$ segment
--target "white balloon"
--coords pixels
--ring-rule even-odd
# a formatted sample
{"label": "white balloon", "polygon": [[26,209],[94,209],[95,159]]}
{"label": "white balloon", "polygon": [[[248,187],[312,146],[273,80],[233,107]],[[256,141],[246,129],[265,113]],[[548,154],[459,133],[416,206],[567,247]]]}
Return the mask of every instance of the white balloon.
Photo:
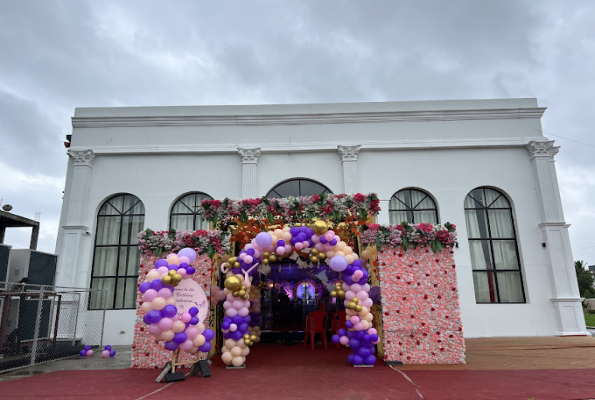
{"label": "white balloon", "polygon": [[236,341],[230,338],[225,341],[225,347],[230,350],[234,347],[236,346]]}
{"label": "white balloon", "polygon": [[233,358],[232,354],[228,351],[227,351],[223,353],[221,357],[222,361],[227,365],[230,365],[232,362]]}
{"label": "white balloon", "polygon": [[248,347],[246,347],[242,349],[242,353],[241,356],[246,357],[250,352],[250,348]]}
{"label": "white balloon", "polygon": [[238,367],[244,364],[244,358],[240,356],[238,357],[234,357],[232,361],[232,364],[237,367]]}
{"label": "white balloon", "polygon": [[232,356],[236,357],[241,356],[242,352],[242,349],[240,347],[236,346],[232,348],[231,351]]}

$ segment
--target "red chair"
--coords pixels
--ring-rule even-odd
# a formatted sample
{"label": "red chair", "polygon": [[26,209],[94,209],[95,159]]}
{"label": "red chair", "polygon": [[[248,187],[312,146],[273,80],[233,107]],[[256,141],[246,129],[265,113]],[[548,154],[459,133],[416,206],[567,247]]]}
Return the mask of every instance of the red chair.
{"label": "red chair", "polygon": [[[332,323],[331,330],[333,335],[338,334],[338,330],[341,329],[346,329],[345,325],[346,319],[346,312],[344,311],[338,311],[333,314],[332,319]],[[338,342],[336,345],[337,349],[341,346]]]}
{"label": "red chair", "polygon": [[323,311],[315,311],[308,314],[306,320],[306,328],[304,340],[304,345],[306,348],[308,339],[308,334],[310,334],[311,342],[311,349],[314,349],[314,342],[316,333],[322,333],[322,341],[325,349],[327,349],[327,343],[325,327],[327,318],[327,313]]}

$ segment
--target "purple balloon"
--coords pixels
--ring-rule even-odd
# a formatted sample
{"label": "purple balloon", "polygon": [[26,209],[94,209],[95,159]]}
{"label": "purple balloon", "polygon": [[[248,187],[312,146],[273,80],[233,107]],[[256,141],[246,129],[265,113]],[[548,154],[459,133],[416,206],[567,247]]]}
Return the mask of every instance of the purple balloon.
{"label": "purple balloon", "polygon": [[293,236],[291,237],[295,237],[300,234],[300,229],[296,227],[292,227],[289,232]]}
{"label": "purple balloon", "polygon": [[370,336],[370,342],[374,342],[378,340],[379,338],[377,334],[373,334],[371,335]]}
{"label": "purple balloon", "polygon": [[155,279],[150,283],[151,285],[151,289],[158,291],[165,287],[165,286],[160,279]]}
{"label": "purple balloon", "polygon": [[163,266],[167,267],[168,265],[168,264],[167,260],[163,259],[160,259],[156,261],[154,265],[155,267],[155,269],[157,269]]}
{"label": "purple balloon", "polygon": [[332,342],[336,344],[339,343],[340,338],[339,335],[333,335],[332,338]]}
{"label": "purple balloon", "polygon": [[319,243],[326,244],[328,242],[325,236],[321,236],[319,240],[321,242]]}
{"label": "purple balloon", "polygon": [[280,241],[279,239],[276,246],[279,247],[285,246],[286,242],[284,240],[280,239]]}
{"label": "purple balloon", "polygon": [[168,266],[168,269],[171,270],[177,271],[178,267],[178,265],[174,264],[172,264]]}
{"label": "purple balloon", "polygon": [[354,331],[347,331],[346,334],[346,336],[350,339],[354,337],[353,332]]}
{"label": "purple balloon", "polygon": [[194,267],[189,267],[185,269],[187,270],[186,271],[188,275],[193,275],[196,271]]}
{"label": "purple balloon", "polygon": [[231,338],[237,341],[238,340],[240,340],[243,336],[242,332],[241,332],[238,330],[234,331],[236,332],[232,332]]}
{"label": "purple balloon", "polygon": [[354,355],[352,361],[353,364],[356,365],[362,365],[364,362],[361,356],[357,355]]}
{"label": "purple balloon", "polygon": [[187,336],[186,333],[182,332],[178,332],[180,333],[176,333],[173,339],[173,341],[179,344],[182,343],[187,340]]}
{"label": "purple balloon", "polygon": [[362,262],[358,259],[356,260],[351,264],[354,266],[361,267],[363,266]]}
{"label": "purple balloon", "polygon": [[225,322],[222,322],[221,327],[223,329],[229,329],[231,324],[227,321],[223,321]]}
{"label": "purple balloon", "polygon": [[241,331],[244,335],[248,330],[248,325],[249,324],[243,323],[238,326],[238,331]]}
{"label": "purple balloon", "polygon": [[369,355],[364,359],[364,363],[367,365],[374,365],[376,362],[376,357],[373,355]]}
{"label": "purple balloon", "polygon": [[162,316],[165,317],[170,318],[174,317],[177,313],[177,309],[176,306],[172,305],[166,305],[161,311]]}
{"label": "purple balloon", "polygon": [[243,317],[239,315],[234,315],[236,316],[232,317],[232,321],[233,323],[238,325],[242,323],[243,323]]}
{"label": "purple balloon", "polygon": [[189,268],[189,264],[187,263],[180,263],[179,268],[181,268],[185,269]]}
{"label": "purple balloon", "polygon": [[265,232],[262,232],[257,235],[256,236],[255,240],[258,245],[259,246],[263,248],[267,247],[272,244],[272,238],[270,234]]}
{"label": "purple balloon", "polygon": [[306,230],[306,234],[308,238],[309,238],[314,235],[314,232],[312,228],[307,228]]}
{"label": "purple balloon", "polygon": [[253,256],[255,254],[255,250],[251,248],[252,249],[248,249],[246,252],[248,255]]}
{"label": "purple balloon", "polygon": [[333,246],[337,244],[337,240],[335,239],[333,239],[328,243]]}
{"label": "purple balloon", "polygon": [[193,316],[189,322],[190,325],[196,325],[200,322],[198,317],[197,316]]}
{"label": "purple balloon", "polygon": [[165,346],[164,347],[168,350],[173,351],[177,349],[178,348],[178,344],[172,340],[173,341],[169,341],[165,342]]}
{"label": "purple balloon", "polygon": [[346,328],[350,329],[354,327],[353,323],[351,321],[347,320],[345,323]]}
{"label": "purple balloon", "polygon": [[84,350],[88,351],[91,350],[91,346],[89,345],[85,345],[84,348]]}
{"label": "purple balloon", "polygon": [[110,357],[114,357],[116,355],[116,351],[114,350],[110,350],[110,354],[109,352]]}
{"label": "purple balloon", "polygon": [[232,332],[228,332],[223,334],[224,339],[228,339],[232,338]]}
{"label": "purple balloon", "polygon": [[351,340],[350,338],[349,345],[350,347],[355,350],[359,349],[361,347],[361,343],[360,340],[353,338]]}
{"label": "purple balloon", "polygon": [[199,347],[198,350],[202,352],[208,352],[211,348],[212,346],[210,342],[206,342],[206,343]]}
{"label": "purple balloon", "polygon": [[[251,321],[251,316],[249,315],[244,317],[243,318],[243,322],[248,323]],[[256,315],[254,316],[261,314],[259,313],[250,313],[252,314]]]}
{"label": "purple balloon", "polygon": [[370,350],[364,347],[360,347],[358,350],[358,355],[359,355],[364,359],[369,355],[370,355]]}
{"label": "purple balloon", "polygon": [[82,357],[86,356],[87,352],[86,350],[82,350],[79,352],[80,356],[84,356]]}
{"label": "purple balloon", "polygon": [[363,341],[365,342],[369,342],[370,340],[370,335],[366,334],[364,334],[362,338]]}
{"label": "purple balloon", "polygon": [[209,329],[205,329],[204,333],[203,331],[203,336],[204,336],[206,341],[209,342],[213,339],[215,335],[213,330]]}
{"label": "purple balloon", "polygon": [[108,351],[112,350],[112,346],[110,345],[106,345],[104,348],[104,350],[108,350]]}
{"label": "purple balloon", "polygon": [[197,315],[199,311],[197,307],[192,307],[188,309],[188,313],[192,316],[193,316]]}
{"label": "purple balloon", "polygon": [[139,287],[139,291],[142,293],[144,293],[151,288],[151,282],[142,282]]}
{"label": "purple balloon", "polygon": [[162,319],[162,315],[160,311],[156,310],[151,310],[143,318],[145,323],[150,324],[157,323]]}
{"label": "purple balloon", "polygon": [[347,358],[347,361],[352,364],[353,364],[353,360],[354,354],[349,354]]}
{"label": "purple balloon", "polygon": [[345,336],[346,334],[346,330],[342,328],[337,331],[339,332],[337,332],[339,336]]}

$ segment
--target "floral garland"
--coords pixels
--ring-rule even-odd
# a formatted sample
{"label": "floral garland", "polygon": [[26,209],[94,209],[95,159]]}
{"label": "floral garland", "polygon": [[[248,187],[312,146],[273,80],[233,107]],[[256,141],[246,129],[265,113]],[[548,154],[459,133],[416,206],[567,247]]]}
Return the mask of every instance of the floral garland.
{"label": "floral garland", "polygon": [[426,223],[414,224],[409,224],[405,221],[398,225],[383,226],[378,224],[368,224],[362,226],[360,240],[365,245],[375,245],[379,251],[385,246],[392,247],[402,247],[405,252],[410,247],[414,248],[430,246],[435,253],[446,247],[452,247],[456,245],[457,241],[456,225],[446,222],[444,226]]}
{"label": "floral garland", "polygon": [[367,221],[368,217],[377,215],[380,210],[378,197],[374,192],[366,195],[358,193],[353,195],[342,194],[332,195],[325,194],[306,197],[291,197],[270,199],[266,197],[254,199],[233,200],[228,198],[222,200],[204,200],[196,211],[200,216],[215,225],[219,222],[224,225],[228,225],[236,219],[245,224],[248,220],[267,221],[271,224],[285,223],[318,218],[337,222],[343,221],[350,215],[355,216],[362,221]]}
{"label": "floral garland", "polygon": [[140,249],[143,254],[148,255],[155,254],[158,258],[163,253],[174,253],[185,247],[193,248],[200,255],[205,254],[212,258],[217,253],[222,255],[230,252],[230,233],[214,230],[210,231],[202,230],[198,230],[194,232],[187,230],[182,230],[178,231],[171,229],[168,231],[154,231],[147,229],[138,234],[138,244]]}

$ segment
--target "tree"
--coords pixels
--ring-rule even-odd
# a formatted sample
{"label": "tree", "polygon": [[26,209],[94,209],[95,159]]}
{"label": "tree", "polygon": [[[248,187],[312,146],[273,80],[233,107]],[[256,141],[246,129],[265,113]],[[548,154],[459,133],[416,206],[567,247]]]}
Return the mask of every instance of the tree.
{"label": "tree", "polygon": [[575,261],[575,267],[579,289],[581,297],[586,298],[594,298],[595,287],[593,287],[594,283],[594,277],[585,267],[585,262],[581,260],[582,261]]}

